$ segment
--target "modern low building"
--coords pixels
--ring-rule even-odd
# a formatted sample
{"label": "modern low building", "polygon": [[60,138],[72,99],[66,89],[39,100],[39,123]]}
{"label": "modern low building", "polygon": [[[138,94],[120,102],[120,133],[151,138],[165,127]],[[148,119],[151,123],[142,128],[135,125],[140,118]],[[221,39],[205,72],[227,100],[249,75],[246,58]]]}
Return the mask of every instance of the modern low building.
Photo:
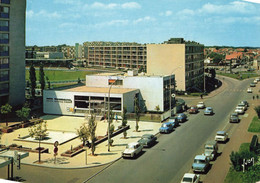
{"label": "modern low building", "polygon": [[0,0],[0,105],[7,103],[11,105],[19,105],[24,103],[25,99],[25,20],[26,4],[26,0]]}
{"label": "modern low building", "polygon": [[174,107],[175,99],[171,96],[174,92],[174,75],[168,76],[139,76],[130,72],[128,75],[116,75],[112,74],[92,75],[86,75],[86,86],[82,86],[71,89],[63,90],[44,90],[44,113],[50,114],[73,115],[83,116],[87,113],[93,112],[97,115],[103,115],[108,109],[108,101],[110,101],[111,110],[115,112],[122,112],[124,107],[126,107],[128,112],[134,112],[134,100],[136,96],[139,100],[139,104],[140,108],[143,112],[146,111],[168,111],[170,106]]}

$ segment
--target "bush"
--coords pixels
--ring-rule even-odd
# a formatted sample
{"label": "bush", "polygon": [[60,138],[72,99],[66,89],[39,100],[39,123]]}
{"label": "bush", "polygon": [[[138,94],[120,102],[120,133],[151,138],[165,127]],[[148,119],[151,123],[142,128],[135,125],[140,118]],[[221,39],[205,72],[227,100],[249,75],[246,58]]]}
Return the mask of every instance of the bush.
{"label": "bush", "polygon": [[249,183],[253,182],[252,183],[256,182],[260,180],[260,165],[256,165],[251,167],[249,167],[247,172],[246,170],[241,176],[241,180],[242,178],[243,183]]}
{"label": "bush", "polygon": [[258,139],[257,135],[254,135],[252,138],[250,145],[250,150],[251,152],[255,152],[255,154],[258,148]]}
{"label": "bush", "polygon": [[254,108],[254,109],[256,112],[258,116],[258,119],[260,119],[260,105]]}
{"label": "bush", "polygon": [[253,152],[246,151],[238,152],[234,152],[232,151],[230,155],[230,159],[233,166],[236,171],[241,171],[242,169],[243,159],[252,159],[250,158],[254,157],[254,161],[257,162],[257,155]]}

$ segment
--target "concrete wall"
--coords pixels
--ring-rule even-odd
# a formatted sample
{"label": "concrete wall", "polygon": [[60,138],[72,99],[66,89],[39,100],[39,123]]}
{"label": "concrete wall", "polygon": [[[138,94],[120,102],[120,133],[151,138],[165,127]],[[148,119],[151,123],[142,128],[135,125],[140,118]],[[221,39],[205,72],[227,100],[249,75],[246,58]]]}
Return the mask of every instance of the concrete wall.
{"label": "concrete wall", "polygon": [[186,89],[185,78],[185,44],[147,44],[147,74],[162,75],[168,75],[175,74],[176,85],[177,85],[176,89],[180,90],[184,90]]}
{"label": "concrete wall", "polygon": [[25,20],[26,4],[26,0],[11,0],[10,2],[10,6],[9,37],[9,48],[10,62],[9,93],[9,104],[14,105],[16,105],[23,104],[25,100]]}

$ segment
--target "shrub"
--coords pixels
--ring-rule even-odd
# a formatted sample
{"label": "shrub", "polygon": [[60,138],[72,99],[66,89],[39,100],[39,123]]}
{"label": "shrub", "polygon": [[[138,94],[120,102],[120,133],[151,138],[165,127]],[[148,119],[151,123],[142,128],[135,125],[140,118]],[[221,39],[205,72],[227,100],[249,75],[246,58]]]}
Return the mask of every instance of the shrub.
{"label": "shrub", "polygon": [[250,150],[251,152],[255,152],[256,153],[258,146],[258,139],[257,135],[254,135],[252,138],[250,145]]}
{"label": "shrub", "polygon": [[250,158],[254,157],[254,161],[257,162],[257,156],[254,152],[246,151],[238,152],[234,152],[232,151],[230,155],[230,159],[233,166],[236,171],[241,171],[242,169],[243,159],[252,159]]}
{"label": "shrub", "polygon": [[243,183],[247,183],[256,182],[260,180],[260,165],[254,165],[256,166],[249,167],[247,172],[246,170],[241,176],[242,181]]}

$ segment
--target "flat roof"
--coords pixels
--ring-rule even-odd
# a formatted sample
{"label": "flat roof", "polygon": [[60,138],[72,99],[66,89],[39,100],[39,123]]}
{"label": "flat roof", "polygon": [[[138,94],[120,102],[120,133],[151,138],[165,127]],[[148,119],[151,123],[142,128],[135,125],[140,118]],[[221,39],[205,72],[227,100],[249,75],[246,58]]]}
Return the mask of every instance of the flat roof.
{"label": "flat roof", "polygon": [[[73,88],[63,90],[63,91],[72,92],[81,92],[98,93],[108,93],[109,91],[109,87],[90,87],[84,86],[81,86]],[[110,93],[117,94],[121,94],[130,92],[134,91],[138,91],[138,89],[132,89],[122,88],[118,88],[112,87]]]}

